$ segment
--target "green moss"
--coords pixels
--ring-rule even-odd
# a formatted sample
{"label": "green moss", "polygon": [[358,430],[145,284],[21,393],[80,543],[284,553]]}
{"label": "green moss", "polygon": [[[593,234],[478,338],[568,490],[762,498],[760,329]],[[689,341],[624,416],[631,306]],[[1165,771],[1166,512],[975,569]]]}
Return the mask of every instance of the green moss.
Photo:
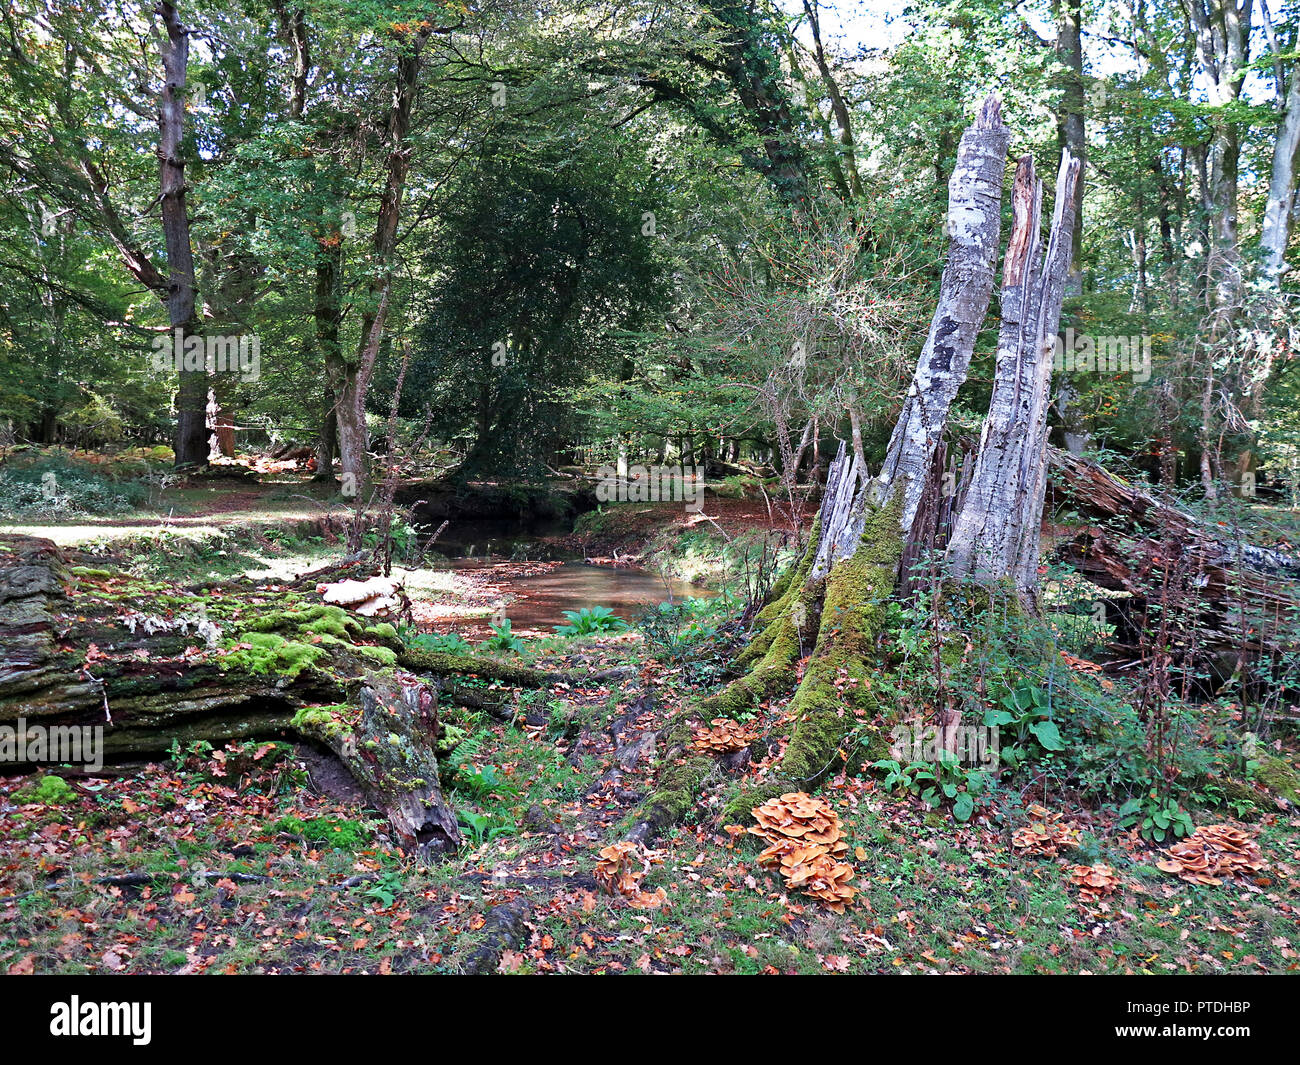
{"label": "green moss", "polygon": [[12,796],[15,802],[38,804],[50,806],[61,805],[74,801],[76,797],[74,789],[61,777],[54,775],[45,775],[35,784],[15,792]]}
{"label": "green moss", "polygon": [[324,739],[339,739],[351,734],[353,728],[351,720],[356,711],[353,707],[347,704],[332,704],[322,706],[304,707],[295,714],[291,722],[292,727],[308,735],[314,735]]}
{"label": "green moss", "polygon": [[444,758],[450,755],[468,736],[467,731],[459,726],[443,723],[441,727],[440,734],[437,744],[436,751],[439,758]]}
{"label": "green moss", "polygon": [[247,632],[281,632],[303,635],[329,635],[339,639],[362,636],[363,628],[359,621],[342,608],[334,605],[316,604],[274,612],[250,621],[244,627]]}
{"label": "green moss", "polygon": [[715,763],[712,758],[692,756],[661,769],[656,785],[656,789],[644,805],[639,820],[648,821],[658,829],[680,822],[697,804],[697,795],[704,782],[715,768]]}
{"label": "green moss", "polygon": [[900,518],[903,492],[896,491],[889,503],[869,516],[859,545],[854,555],[835,564],[828,575],[816,647],[791,705],[796,721],[780,767],[783,775],[805,787],[823,778],[838,761],[841,743],[853,719],[846,714],[845,703],[868,708],[876,707],[871,682],[875,666],[876,642],[885,621],[888,597],[893,590],[902,547]]}
{"label": "green moss", "polygon": [[224,671],[241,670],[254,674],[277,673],[292,679],[318,662],[328,652],[324,647],[287,640],[277,634],[268,632],[244,632],[220,662]]}
{"label": "green moss", "polygon": [[1300,803],[1300,774],[1285,760],[1279,757],[1270,755],[1262,755],[1259,760],[1259,764],[1254,773],[1255,778],[1272,793],[1287,799],[1293,803]]}
{"label": "green moss", "polygon": [[386,647],[355,645],[352,649],[374,662],[382,668],[391,668],[397,665],[398,657],[395,651]]}
{"label": "green moss", "polygon": [[541,671],[524,666],[503,662],[480,656],[462,655],[409,648],[404,648],[396,653],[398,663],[413,672],[440,675],[477,676],[487,680],[496,680],[515,687],[543,687],[548,685],[551,678]]}
{"label": "green moss", "polygon": [[791,790],[795,790],[789,782],[782,780],[771,780],[758,784],[740,785],[724,804],[722,815],[722,823],[747,825],[753,821],[752,810],[756,807]]}
{"label": "green moss", "polygon": [[371,832],[368,825],[359,821],[336,818],[314,818],[306,820],[291,816],[282,819],[273,826],[274,830],[301,837],[311,843],[327,845],[339,850],[352,852],[367,846],[371,839]]}
{"label": "green moss", "polygon": [[388,641],[397,641],[399,638],[396,629],[389,622],[382,622],[366,627],[364,630],[365,635],[370,638]]}

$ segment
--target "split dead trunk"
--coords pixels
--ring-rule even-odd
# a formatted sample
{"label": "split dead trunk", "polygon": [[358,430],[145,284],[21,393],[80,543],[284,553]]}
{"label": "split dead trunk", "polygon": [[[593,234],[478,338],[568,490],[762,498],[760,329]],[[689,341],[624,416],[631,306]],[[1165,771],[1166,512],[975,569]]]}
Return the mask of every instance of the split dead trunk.
{"label": "split dead trunk", "polygon": [[1056,188],[1054,216],[1045,251],[1040,243],[1042,184],[1035,176],[1031,157],[1020,160],[1013,191],[1013,226],[1004,263],[1002,314],[994,388],[969,484],[947,548],[949,577],[991,584],[1010,579],[1025,609],[1037,613],[1040,530],[1045,486],[1047,419],[1054,344],[1070,269],[1079,163],[1063,152]]}
{"label": "split dead trunk", "polygon": [[824,498],[818,554],[808,578],[811,584],[824,578],[836,563],[855,553],[870,513],[887,503],[897,489],[901,494],[900,524],[904,540],[908,537],[955,396],[966,379],[977,336],[990,304],[1000,233],[1003,180],[1010,134],[1002,120],[1000,100],[990,96],[983,104],[975,121],[963,134],[949,188],[950,195],[946,224],[949,246],[935,313],[878,477],[868,483],[865,468],[858,459],[841,471],[835,492],[828,491]]}

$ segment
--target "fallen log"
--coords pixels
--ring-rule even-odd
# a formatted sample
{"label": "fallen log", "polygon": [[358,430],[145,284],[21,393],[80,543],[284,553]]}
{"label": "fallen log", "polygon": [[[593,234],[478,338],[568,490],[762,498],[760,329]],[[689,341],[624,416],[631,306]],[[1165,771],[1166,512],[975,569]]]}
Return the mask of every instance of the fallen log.
{"label": "fallen log", "polygon": [[[47,539],[0,536],[0,723],[21,753],[34,750],[25,737],[51,735],[51,728],[96,729],[96,759],[150,759],[200,740],[218,745],[241,739],[298,737],[329,749],[342,761],[370,801],[385,813],[402,843],[426,851],[444,851],[459,844],[456,819],[440,792],[436,746],[439,737],[438,702],[445,681],[450,696],[463,688],[465,699],[491,697],[500,689],[550,684],[552,674],[476,656],[439,655],[405,649],[387,623],[368,624],[339,608],[313,602],[298,591],[269,610],[266,601],[250,602],[245,591],[207,597],[110,572],[71,566],[65,553]],[[29,771],[32,765],[19,756],[13,771]]]}
{"label": "fallen log", "polygon": [[1071,564],[1090,582],[1110,592],[1128,593],[1108,611],[1118,628],[1110,649],[1119,656],[1119,664],[1144,658],[1146,636],[1164,602],[1181,606],[1175,656],[1220,662],[1218,672],[1230,674],[1260,655],[1279,652],[1291,645],[1300,617],[1300,591],[1293,582],[1300,573],[1300,560],[1284,552],[1236,540],[1183,510],[1156,498],[1143,486],[1113,474],[1093,461],[1051,448],[1048,455],[1054,502],[1066,504],[1089,522],[1079,533],[1053,550],[1054,559]]}

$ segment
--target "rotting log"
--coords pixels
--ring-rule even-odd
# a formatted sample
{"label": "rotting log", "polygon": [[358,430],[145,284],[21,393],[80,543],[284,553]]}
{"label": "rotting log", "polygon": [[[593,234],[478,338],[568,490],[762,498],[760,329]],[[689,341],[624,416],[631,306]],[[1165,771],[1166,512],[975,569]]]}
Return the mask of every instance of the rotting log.
{"label": "rotting log", "polygon": [[1300,619],[1300,597],[1295,580],[1300,574],[1300,561],[1288,553],[1232,539],[1183,510],[1156,498],[1143,486],[1120,477],[1088,459],[1050,448],[1048,456],[1054,501],[1072,508],[1089,522],[1075,537],[1055,547],[1053,558],[1070,564],[1092,584],[1111,592],[1128,594],[1110,601],[1117,632],[1110,648],[1118,657],[1110,666],[1117,669],[1144,657],[1142,632],[1165,598],[1183,599],[1185,619],[1177,634],[1176,656],[1195,659],[1217,659],[1223,663],[1222,673],[1232,673],[1245,661],[1287,649]]}
{"label": "rotting log", "polygon": [[297,736],[325,746],[337,755],[406,845],[434,853],[457,844],[456,818],[439,791],[436,752],[440,687],[465,686],[466,697],[493,693],[491,687],[470,687],[478,681],[512,687],[549,685],[552,674],[486,658],[406,652],[386,625],[367,626],[337,608],[299,602],[282,611],[250,610],[210,619],[180,590],[165,604],[149,593],[111,595],[69,564],[64,552],[44,538],[0,536],[0,725],[10,728],[103,727],[101,754],[108,760],[153,757],[200,740],[220,744],[240,739]]}

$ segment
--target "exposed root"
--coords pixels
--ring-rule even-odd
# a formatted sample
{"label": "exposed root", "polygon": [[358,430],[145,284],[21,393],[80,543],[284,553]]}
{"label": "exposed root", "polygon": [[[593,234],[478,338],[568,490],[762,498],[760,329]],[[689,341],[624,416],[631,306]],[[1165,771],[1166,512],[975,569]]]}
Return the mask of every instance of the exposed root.
{"label": "exposed root", "polygon": [[820,597],[818,590],[806,587],[806,581],[816,556],[818,527],[815,523],[807,549],[798,563],[788,568],[773,590],[774,597],[755,618],[763,626],[737,658],[737,665],[752,667],[750,671],[704,701],[703,708],[709,714],[731,717],[786,689],[793,683],[795,666],[803,653],[803,637],[816,623]]}
{"label": "exposed root", "polygon": [[903,495],[900,491],[889,504],[869,516],[858,548],[853,556],[836,564],[828,575],[816,647],[791,705],[796,722],[781,763],[781,775],[806,787],[822,779],[840,759],[838,750],[852,720],[845,717],[844,703],[873,710],[876,705],[871,682],[878,638],[885,620],[887,598],[893,589],[902,546],[899,518]]}
{"label": "exposed root", "polygon": [[397,651],[397,661],[400,666],[417,674],[445,676],[475,676],[485,680],[496,681],[515,687],[534,688],[546,687],[563,678],[556,674],[480,656],[461,655],[408,648]]}

